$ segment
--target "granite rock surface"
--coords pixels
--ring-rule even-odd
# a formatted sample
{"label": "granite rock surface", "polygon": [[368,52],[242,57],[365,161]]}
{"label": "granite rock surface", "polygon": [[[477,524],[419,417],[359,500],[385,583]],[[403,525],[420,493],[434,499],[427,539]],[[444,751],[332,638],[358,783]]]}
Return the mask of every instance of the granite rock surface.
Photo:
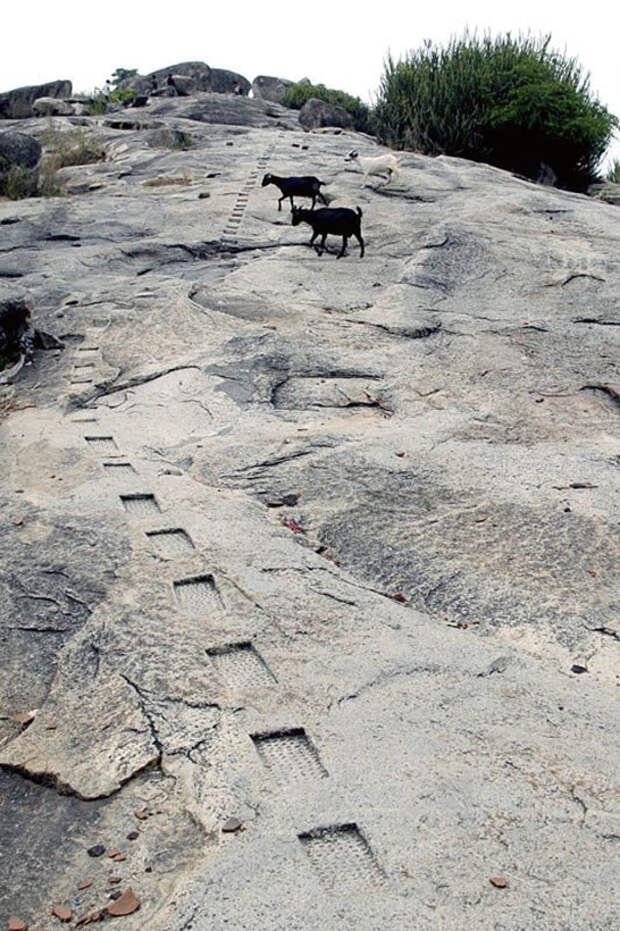
{"label": "granite rock surface", "polygon": [[[118,927],[137,929],[373,929],[613,931],[620,917],[613,892],[620,825],[617,812],[618,486],[618,300],[620,225],[615,206],[528,183],[487,165],[401,153],[398,178],[361,189],[362,175],[343,159],[352,147],[369,156],[381,150],[352,130],[302,132],[293,113],[266,101],[198,95],[152,102],[117,126],[102,118],[80,118],[106,152],[106,161],[61,169],[63,196],[0,203],[0,278],[5,289],[29,303],[34,324],[65,346],[38,354],[0,394],[0,741],[0,923],[12,916],[45,927],[52,905],[72,906],[76,918],[103,908],[112,889],[133,888],[141,907]],[[339,238],[320,258],[259,181],[264,172],[320,176],[332,206],[362,207],[366,256],[353,247],[338,261]],[[48,146],[48,118],[19,125]],[[75,133],[72,118],[53,117],[56,133]],[[88,856],[98,844],[122,860]],[[177,132],[192,141],[183,151],[170,142]]]}

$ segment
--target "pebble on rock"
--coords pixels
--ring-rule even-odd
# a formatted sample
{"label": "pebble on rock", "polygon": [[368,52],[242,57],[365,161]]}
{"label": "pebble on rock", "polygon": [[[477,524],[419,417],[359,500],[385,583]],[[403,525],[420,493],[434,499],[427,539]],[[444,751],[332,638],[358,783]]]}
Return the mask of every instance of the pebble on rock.
{"label": "pebble on rock", "polygon": [[109,915],[117,917],[129,915],[136,911],[140,906],[140,902],[131,888],[127,888],[117,900],[106,906],[106,910]]}
{"label": "pebble on rock", "polygon": [[27,925],[21,919],[14,917],[9,917],[7,927],[7,931],[27,931]]}
{"label": "pebble on rock", "polygon": [[99,844],[89,848],[87,852],[89,856],[94,857],[98,857],[102,856],[105,852],[105,848],[103,845]]}

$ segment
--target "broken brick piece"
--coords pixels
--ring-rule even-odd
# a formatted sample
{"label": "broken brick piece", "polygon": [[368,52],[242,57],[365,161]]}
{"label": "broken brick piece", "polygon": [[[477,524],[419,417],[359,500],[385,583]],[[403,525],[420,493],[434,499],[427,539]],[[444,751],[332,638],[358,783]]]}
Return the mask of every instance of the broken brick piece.
{"label": "broken brick piece", "polygon": [[7,927],[7,931],[27,931],[27,926],[21,919],[14,917],[9,917]]}
{"label": "broken brick piece", "polygon": [[63,906],[54,906],[51,912],[52,915],[60,920],[60,921],[65,923],[71,921],[72,915],[72,911],[70,908]]}
{"label": "broken brick piece", "polygon": [[115,862],[122,862],[126,860],[125,856],[119,853],[113,858]]}
{"label": "broken brick piece", "polygon": [[118,876],[109,876],[108,879],[108,883],[114,885],[119,883],[122,881],[122,877]]}
{"label": "broken brick piece", "polygon": [[395,594],[390,596],[393,600],[397,602],[406,604],[408,601],[406,597],[401,593],[397,593]]}
{"label": "broken brick piece", "polygon": [[81,891],[87,889],[92,886],[92,881],[81,881],[77,887],[78,890]]}
{"label": "broken brick piece", "polygon": [[31,711],[27,712],[18,712],[12,715],[11,716],[11,721],[19,726],[25,727],[33,721],[35,717],[35,712]]}
{"label": "broken brick piece", "polygon": [[138,810],[134,812],[135,817],[139,820],[143,821],[147,819],[148,817],[146,810],[142,809],[143,810]]}
{"label": "broken brick piece", "polygon": [[76,921],[76,927],[79,927],[94,923],[101,921],[102,917],[101,912],[96,911],[87,914],[83,916]]}
{"label": "broken brick piece", "polygon": [[504,888],[508,887],[508,881],[503,877],[491,877],[489,881],[494,887],[499,888]]}
{"label": "broken brick piece", "polygon": [[127,888],[118,899],[105,907],[105,911],[111,916],[118,917],[129,915],[136,911],[140,906],[140,902],[131,888]]}
{"label": "broken brick piece", "polygon": [[108,851],[107,856],[110,858],[115,858],[119,855],[119,851],[115,849],[114,850]]}

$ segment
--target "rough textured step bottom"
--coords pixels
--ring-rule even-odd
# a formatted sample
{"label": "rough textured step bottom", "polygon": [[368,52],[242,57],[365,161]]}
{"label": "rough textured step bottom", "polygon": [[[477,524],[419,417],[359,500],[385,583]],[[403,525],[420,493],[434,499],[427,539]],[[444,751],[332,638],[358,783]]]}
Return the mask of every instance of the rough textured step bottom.
{"label": "rough textured step bottom", "polygon": [[161,556],[168,557],[172,557],[183,554],[194,549],[191,539],[187,533],[181,529],[169,529],[149,532],[145,534]]}
{"label": "rough textured step bottom", "polygon": [[252,735],[252,739],[260,758],[266,767],[273,772],[274,776],[282,781],[291,781],[304,777],[322,778],[328,775],[321,762],[317,751],[308,738],[302,728],[262,735]]}
{"label": "rough textured step bottom", "polygon": [[150,494],[137,494],[133,495],[120,495],[123,506],[128,513],[137,516],[147,516],[160,511],[159,506],[154,496]]}
{"label": "rough textured step bottom", "polygon": [[208,574],[200,577],[175,581],[173,585],[175,594],[180,607],[184,610],[197,613],[222,608],[218,597],[214,579],[212,575]]}
{"label": "rough textured step bottom", "polygon": [[231,687],[244,689],[272,685],[276,680],[260,655],[250,643],[242,643],[207,651],[218,672]]}
{"label": "rough textured step bottom", "polygon": [[103,468],[108,476],[117,479],[125,479],[133,477],[137,474],[131,464],[127,463],[104,463]]}
{"label": "rough textured step bottom", "polygon": [[343,825],[317,829],[297,835],[311,863],[323,883],[333,888],[354,886],[360,888],[377,886],[383,884],[384,878],[365,839],[359,831],[356,824]]}
{"label": "rough textured step bottom", "polygon": [[118,448],[112,436],[86,436],[85,440],[94,451],[103,453],[116,451]]}

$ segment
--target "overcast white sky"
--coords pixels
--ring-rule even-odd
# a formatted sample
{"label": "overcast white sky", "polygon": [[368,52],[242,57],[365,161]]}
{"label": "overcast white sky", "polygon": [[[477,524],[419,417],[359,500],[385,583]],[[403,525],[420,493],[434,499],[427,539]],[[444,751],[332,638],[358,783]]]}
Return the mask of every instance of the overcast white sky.
{"label": "overcast white sky", "polygon": [[[346,0],[340,2],[280,0],[269,2],[186,0],[176,3],[139,0],[101,0],[97,3],[69,0],[63,2],[3,0],[0,39],[0,91],[59,78],[70,78],[76,91],[99,87],[117,66],[136,68],[142,73],[183,61],[196,60],[243,73],[250,81],[259,73],[298,79],[303,77],[342,89],[369,100],[377,87],[386,51],[397,57],[427,38],[442,42],[465,29],[543,33],[551,32],[554,46],[576,56],[591,74],[591,85],[607,108],[620,115],[620,78],[618,64],[620,3],[593,4],[532,0],[443,0],[417,4],[387,0],[372,4]],[[620,156],[620,142],[614,144],[614,154]]]}

